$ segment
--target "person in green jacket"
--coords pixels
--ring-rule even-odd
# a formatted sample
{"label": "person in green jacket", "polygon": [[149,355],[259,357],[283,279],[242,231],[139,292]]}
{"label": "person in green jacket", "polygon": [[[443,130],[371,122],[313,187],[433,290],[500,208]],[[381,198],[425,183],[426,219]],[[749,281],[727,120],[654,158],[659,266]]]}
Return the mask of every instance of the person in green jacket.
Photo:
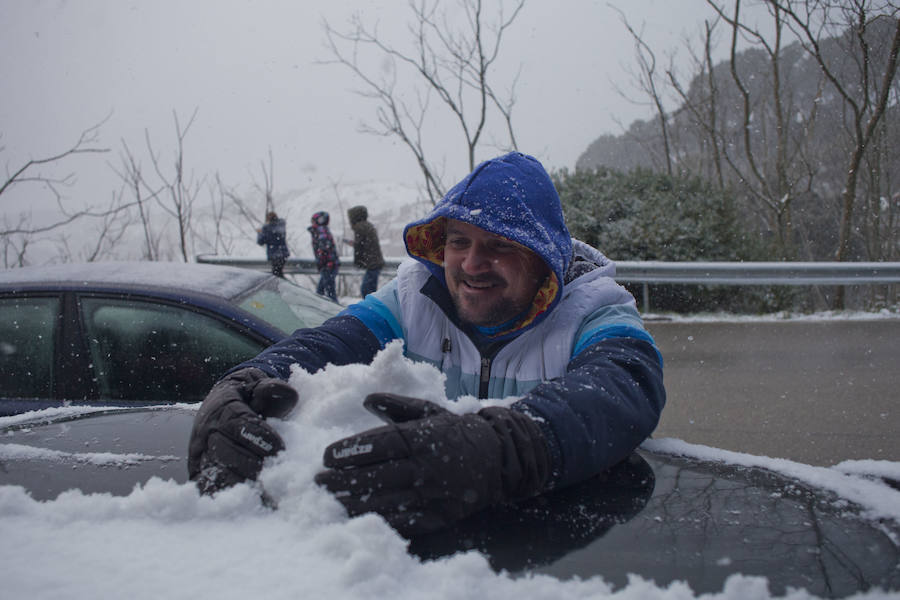
{"label": "person in green jacket", "polygon": [[354,247],[354,265],[365,270],[360,289],[361,297],[365,297],[377,289],[379,275],[384,265],[384,261],[376,228],[367,219],[368,215],[366,206],[359,205],[348,209],[348,216],[354,235],[354,240],[343,240]]}

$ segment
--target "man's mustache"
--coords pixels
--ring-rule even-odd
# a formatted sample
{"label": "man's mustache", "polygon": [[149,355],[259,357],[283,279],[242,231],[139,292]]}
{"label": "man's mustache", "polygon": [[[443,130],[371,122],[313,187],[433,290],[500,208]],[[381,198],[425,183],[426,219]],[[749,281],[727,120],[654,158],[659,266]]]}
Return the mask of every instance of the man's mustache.
{"label": "man's mustache", "polygon": [[505,279],[495,274],[469,275],[457,270],[452,273],[453,278],[462,283],[483,284],[492,284],[500,286],[505,286],[507,283]]}

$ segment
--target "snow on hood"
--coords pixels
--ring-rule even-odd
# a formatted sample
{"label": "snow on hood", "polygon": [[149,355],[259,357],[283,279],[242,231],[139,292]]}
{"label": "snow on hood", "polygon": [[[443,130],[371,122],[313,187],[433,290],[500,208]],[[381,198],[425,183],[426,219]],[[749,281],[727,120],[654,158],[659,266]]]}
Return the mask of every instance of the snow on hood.
{"label": "snow on hood", "polygon": [[[685,600],[697,597],[685,583],[676,582],[664,588],[634,576],[623,589],[615,589],[601,578],[561,580],[545,575],[514,577],[493,571],[485,557],[474,551],[426,562],[407,553],[407,543],[376,514],[349,519],[340,504],[312,481],[321,464],[322,449],[333,440],[381,423],[360,405],[367,392],[386,391],[423,397],[458,413],[483,407],[475,398],[446,401],[442,375],[429,365],[411,362],[402,355],[402,344],[394,341],[368,365],[329,366],[313,375],[296,368],[290,380],[305,401],[285,421],[272,421],[285,440],[287,449],[266,465],[259,482],[278,503],[278,511],[262,507],[256,488],[244,483],[210,498],[199,495],[194,485],[154,478],[125,497],[68,491],[52,501],[36,502],[19,486],[0,486],[0,561],[4,565],[3,598],[42,598],[91,599],[101,598],[158,599],[338,598],[342,600],[385,598],[397,600],[428,598],[439,600],[478,597],[555,600],[613,598],[618,600],[657,599]],[[764,466],[837,490],[878,515],[900,520],[900,493],[839,471],[744,455],[666,440],[647,442],[652,449],[738,463],[758,461]],[[731,575],[720,594],[703,598],[736,599],[771,597],[765,578]],[[854,597],[884,597],[876,589]],[[790,593],[794,599],[810,597],[803,590]]]}

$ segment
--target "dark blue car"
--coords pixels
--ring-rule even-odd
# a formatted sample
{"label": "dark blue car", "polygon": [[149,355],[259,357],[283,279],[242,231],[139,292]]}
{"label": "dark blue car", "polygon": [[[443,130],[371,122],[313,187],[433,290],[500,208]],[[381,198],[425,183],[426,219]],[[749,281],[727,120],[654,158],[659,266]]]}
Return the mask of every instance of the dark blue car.
{"label": "dark blue car", "polygon": [[196,264],[149,262],[114,262],[30,267],[0,271],[0,416],[70,403],[85,404],[129,405],[200,401],[223,372],[298,328],[315,326],[339,311],[341,307],[293,284],[265,273],[244,269]]}
{"label": "dark blue car", "polygon": [[[882,482],[812,468],[804,480],[758,466],[741,465],[682,454],[663,444],[647,444],[620,464],[587,481],[513,505],[497,507],[475,515],[444,530],[409,540],[408,551],[422,560],[435,561],[458,552],[477,551],[485,556],[493,569],[517,577],[548,575],[561,580],[601,577],[620,589],[635,575],[665,587],[680,581],[689,585],[694,594],[719,594],[732,574],[766,577],[771,594],[783,598],[792,587],[820,598],[844,598],[861,592],[883,590],[885,594],[866,597],[897,598],[900,591],[900,525],[895,518],[882,517],[826,488],[837,480],[842,488],[866,489],[872,504],[888,503],[898,492]],[[0,418],[0,486],[21,486],[35,500],[53,500],[66,490],[126,496],[153,477],[187,482],[186,451],[196,407],[183,405],[133,409],[66,408]],[[737,588],[727,598],[769,597]],[[275,545],[265,561],[285,561]],[[111,549],[126,548],[127,541],[110,540]],[[672,591],[672,597],[694,598],[693,593]],[[360,528],[344,532],[353,537]]]}

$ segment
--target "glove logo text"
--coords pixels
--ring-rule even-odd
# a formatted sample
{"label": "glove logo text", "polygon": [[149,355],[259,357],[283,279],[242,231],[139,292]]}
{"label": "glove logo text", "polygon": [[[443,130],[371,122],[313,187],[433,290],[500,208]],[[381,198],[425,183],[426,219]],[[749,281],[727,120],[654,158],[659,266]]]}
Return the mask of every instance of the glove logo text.
{"label": "glove logo text", "polygon": [[370,453],[373,449],[373,444],[356,444],[358,445],[349,446],[341,449],[333,448],[332,453],[334,458],[338,459]]}
{"label": "glove logo text", "polygon": [[249,432],[245,428],[241,427],[240,436],[254,444],[261,449],[269,453],[273,448],[272,444],[265,441],[262,437]]}

